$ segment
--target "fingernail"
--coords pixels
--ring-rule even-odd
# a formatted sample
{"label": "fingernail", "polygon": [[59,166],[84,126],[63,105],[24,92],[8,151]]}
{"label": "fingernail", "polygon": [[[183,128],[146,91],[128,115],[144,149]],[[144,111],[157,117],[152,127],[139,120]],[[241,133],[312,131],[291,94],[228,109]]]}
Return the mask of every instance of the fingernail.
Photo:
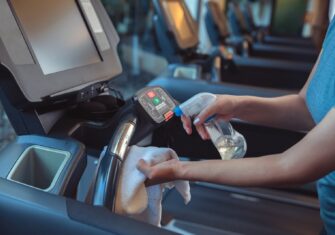
{"label": "fingernail", "polygon": [[193,124],[196,125],[200,122],[200,119],[198,117],[194,120]]}

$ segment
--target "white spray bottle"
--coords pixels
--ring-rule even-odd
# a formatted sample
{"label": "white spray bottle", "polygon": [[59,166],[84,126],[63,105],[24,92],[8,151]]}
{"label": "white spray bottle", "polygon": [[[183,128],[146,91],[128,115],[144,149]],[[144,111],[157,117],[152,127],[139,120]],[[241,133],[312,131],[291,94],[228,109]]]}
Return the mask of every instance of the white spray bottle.
{"label": "white spray bottle", "polygon": [[[234,130],[230,123],[223,120],[217,120],[214,116],[205,121],[204,125],[214,145],[217,149],[222,159],[225,160],[235,159],[244,157],[247,147],[246,142],[244,138],[241,134]],[[197,115],[208,106],[216,101],[216,95],[209,93],[199,93],[183,103],[176,107],[174,111],[176,116],[180,116],[184,115],[193,118]]]}

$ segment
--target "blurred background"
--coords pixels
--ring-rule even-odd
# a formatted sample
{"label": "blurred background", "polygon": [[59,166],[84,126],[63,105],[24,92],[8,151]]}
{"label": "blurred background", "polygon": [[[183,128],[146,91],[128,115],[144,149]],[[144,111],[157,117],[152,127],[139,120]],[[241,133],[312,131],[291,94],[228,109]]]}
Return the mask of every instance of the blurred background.
{"label": "blurred background", "polygon": [[[123,65],[124,71],[117,79],[113,80],[114,88],[120,91],[126,99],[132,96],[137,90],[141,88],[164,71],[169,64],[162,54],[158,44],[152,19],[154,14],[154,11],[151,0],[102,0],[105,8],[120,36],[121,41],[118,49]],[[329,23],[329,19],[333,14],[333,4],[327,0],[254,0],[252,1],[242,0],[238,2],[245,2],[250,4],[255,24],[259,27],[268,28],[271,34],[278,36],[308,38],[312,38],[313,42],[320,48]],[[204,23],[204,19],[207,9],[205,6],[207,0],[185,0],[186,4],[190,11],[194,20],[198,23],[198,28],[200,40],[199,51],[205,53],[211,48],[211,46]],[[3,109],[0,106],[0,149],[16,136],[14,133]],[[220,0],[216,0],[219,5],[223,14],[227,14],[227,5],[230,1]]]}
{"label": "blurred background", "polygon": [[[124,66],[124,74],[123,79],[127,80],[127,86],[124,88],[124,80],[120,79],[120,86],[116,87],[121,89],[126,97],[131,96],[135,90],[142,87],[146,83],[163,72],[168,64],[166,60],[161,53],[154,30],[152,19],[154,12],[151,0],[102,0],[104,5],[121,38],[119,50]],[[328,0],[256,0],[252,1],[244,0],[238,2],[247,2],[251,5],[255,23],[260,27],[266,27],[270,28],[271,34],[288,37],[301,37],[308,38],[313,36],[316,43],[320,46],[322,42],[327,26],[328,18]],[[199,29],[200,43],[199,48],[200,52],[206,53],[211,47],[207,34],[204,19],[207,10],[206,5],[207,0],[185,0],[186,3],[195,21],[199,22]],[[220,6],[223,14],[226,14],[229,1],[221,0],[216,0]]]}

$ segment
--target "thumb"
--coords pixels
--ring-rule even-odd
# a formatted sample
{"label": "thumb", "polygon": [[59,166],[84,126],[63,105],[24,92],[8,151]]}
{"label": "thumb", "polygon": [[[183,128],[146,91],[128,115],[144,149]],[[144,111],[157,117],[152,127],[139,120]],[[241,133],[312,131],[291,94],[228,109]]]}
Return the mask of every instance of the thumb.
{"label": "thumb", "polygon": [[217,108],[215,104],[215,103],[207,107],[201,112],[200,113],[195,119],[193,124],[196,126],[202,125],[206,120],[217,113]]}

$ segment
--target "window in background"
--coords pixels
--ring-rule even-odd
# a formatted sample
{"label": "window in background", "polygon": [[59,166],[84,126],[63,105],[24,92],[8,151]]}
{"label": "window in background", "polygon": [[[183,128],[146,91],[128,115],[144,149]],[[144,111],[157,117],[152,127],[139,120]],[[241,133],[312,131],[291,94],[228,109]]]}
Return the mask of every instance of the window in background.
{"label": "window in background", "polygon": [[167,65],[165,58],[159,56],[159,52],[152,21],[153,13],[152,0],[101,0],[116,29],[120,37],[120,43],[118,48],[121,61],[123,65],[123,74],[113,81],[114,88],[120,90],[126,98],[130,97],[139,89],[145,86],[150,81],[159,75],[166,69]]}
{"label": "window in background", "polygon": [[298,37],[302,36],[302,33],[305,21],[305,16],[307,8],[307,0],[279,0],[275,1],[274,10],[272,18],[271,33],[275,35],[282,36],[287,36]]}
{"label": "window in background", "polygon": [[168,16],[171,20],[171,22],[174,22],[175,28],[176,28],[180,38],[183,40],[192,37],[192,33],[186,20],[185,19],[184,11],[180,2],[176,2],[172,1],[173,2],[164,2],[164,7],[167,8]]}
{"label": "window in background", "polygon": [[[153,7],[152,0],[101,0],[104,6],[118,32],[121,38],[121,45],[128,45],[134,47],[133,43],[134,35],[138,36],[138,47],[142,50],[156,54],[160,54],[159,48],[154,30],[153,23],[154,10]],[[200,2],[205,2],[205,0],[187,0],[185,1],[195,20],[198,11]],[[173,12],[176,11],[172,16],[177,18],[178,22],[183,23],[180,19],[183,17],[182,13],[178,11],[177,2],[169,2],[168,7],[172,3]],[[181,35],[186,37],[190,34],[186,31],[186,35]],[[178,25],[182,28],[183,28],[183,25]]]}

